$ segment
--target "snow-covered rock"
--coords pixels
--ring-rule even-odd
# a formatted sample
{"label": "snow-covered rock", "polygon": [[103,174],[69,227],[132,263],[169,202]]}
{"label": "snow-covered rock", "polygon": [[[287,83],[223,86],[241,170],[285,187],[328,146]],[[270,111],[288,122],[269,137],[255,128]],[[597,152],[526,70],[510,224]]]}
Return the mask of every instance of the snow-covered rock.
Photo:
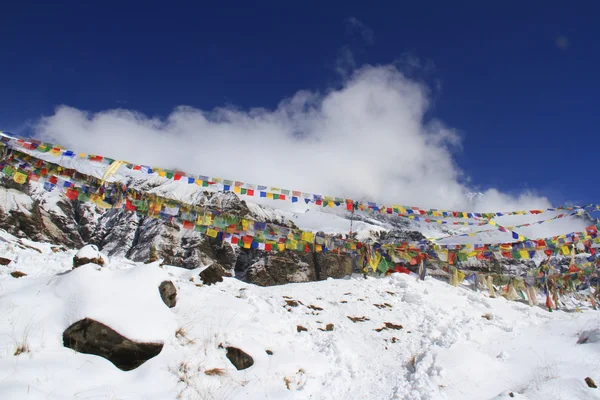
{"label": "snow-covered rock", "polygon": [[90,264],[94,264],[98,265],[102,267],[106,265],[107,261],[105,256],[101,254],[97,246],[95,245],[86,245],[77,252],[73,258],[73,267],[74,269],[83,265]]}

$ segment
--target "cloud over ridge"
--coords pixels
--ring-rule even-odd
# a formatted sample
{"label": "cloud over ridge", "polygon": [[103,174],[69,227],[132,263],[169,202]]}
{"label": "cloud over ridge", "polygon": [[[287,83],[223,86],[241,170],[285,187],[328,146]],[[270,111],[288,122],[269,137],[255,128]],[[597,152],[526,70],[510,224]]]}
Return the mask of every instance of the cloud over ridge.
{"label": "cloud over ridge", "polygon": [[275,109],[250,109],[218,108],[208,111],[185,106],[178,107],[165,119],[150,117],[132,110],[120,109],[91,113],[67,106],[58,107],[53,115],[42,118],[35,128],[38,138],[61,144],[75,150],[165,168],[178,168],[190,173],[214,176],[314,193],[397,204],[436,208],[496,211],[551,207],[547,199],[528,192],[514,196],[489,188],[476,206],[469,202],[468,193],[473,190],[465,184],[466,178],[453,159],[453,150],[460,147],[461,140],[454,130],[437,121],[424,122],[424,116],[429,106],[429,92],[427,87],[405,77],[395,66],[364,66],[349,76],[343,86],[324,93],[299,91],[293,97],[282,100]]}

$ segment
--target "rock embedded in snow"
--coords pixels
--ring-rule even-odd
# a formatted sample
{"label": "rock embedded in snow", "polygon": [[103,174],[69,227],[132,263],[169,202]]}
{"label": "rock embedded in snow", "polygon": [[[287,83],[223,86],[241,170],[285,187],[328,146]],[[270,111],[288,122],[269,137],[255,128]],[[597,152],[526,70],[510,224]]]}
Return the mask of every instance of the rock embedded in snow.
{"label": "rock embedded in snow", "polygon": [[88,318],[76,322],[67,328],[63,334],[63,345],[78,352],[100,356],[110,361],[118,368],[124,371],[129,371],[138,367],[148,360],[158,355],[161,351],[163,347],[163,343],[143,343],[128,339],[111,328],[104,324]]}
{"label": "rock embedded in snow", "polygon": [[170,308],[175,307],[177,302],[176,295],[177,297],[177,291],[175,285],[170,281],[164,281],[159,285],[159,290],[161,298],[166,305]]}
{"label": "rock embedded in snow", "polygon": [[226,356],[229,360],[236,368],[238,370],[244,370],[250,367],[255,363],[252,357],[243,351],[238,348],[234,347],[226,347],[227,351]]}
{"label": "rock embedded in snow", "polygon": [[10,264],[13,261],[7,258],[1,257],[0,258],[0,265],[3,265],[6,266]]}
{"label": "rock embedded in snow", "polygon": [[80,266],[91,263],[96,264],[102,267],[107,263],[103,255],[99,251],[97,246],[93,245],[86,245],[79,250],[76,254],[73,259],[73,269],[77,268]]}
{"label": "rock embedded in snow", "polygon": [[591,343],[595,343],[600,342],[600,329],[596,328],[597,329],[586,330],[581,333],[578,339],[577,343],[580,344]]}
{"label": "rock embedded in snow", "polygon": [[14,278],[20,278],[26,276],[27,276],[27,274],[23,272],[19,271],[14,271],[9,274]]}
{"label": "rock embedded in snow", "polygon": [[212,265],[204,269],[199,275],[205,285],[210,285],[218,283],[223,281],[223,277],[230,277],[233,275],[218,263],[213,263]]}
{"label": "rock embedded in snow", "polygon": [[589,388],[597,388],[596,384],[595,383],[592,378],[586,376],[585,381]]}

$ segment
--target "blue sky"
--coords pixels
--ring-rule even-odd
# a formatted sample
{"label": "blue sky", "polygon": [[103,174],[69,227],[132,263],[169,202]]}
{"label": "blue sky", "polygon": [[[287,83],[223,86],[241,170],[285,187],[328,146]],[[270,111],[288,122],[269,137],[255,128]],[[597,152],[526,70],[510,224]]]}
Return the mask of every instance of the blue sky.
{"label": "blue sky", "polygon": [[206,111],[221,106],[273,108],[302,89],[322,94],[342,86],[355,67],[392,64],[410,79],[427,84],[430,105],[424,119],[439,119],[461,136],[461,146],[451,148],[453,160],[468,178],[469,187],[483,190],[493,186],[508,194],[530,189],[558,204],[567,201],[590,203],[600,199],[600,190],[591,184],[596,158],[589,152],[600,118],[597,107],[600,26],[597,19],[600,7],[590,2],[541,2],[465,3],[461,5],[408,4],[404,2],[294,2],[261,2],[259,7],[246,2],[186,2],[147,2],[42,2],[34,3],[16,2],[1,5],[0,43],[4,57],[0,67],[0,129],[29,135],[40,117],[52,115],[58,105],[94,112],[123,107],[150,116],[168,117],[176,106],[185,105]]}

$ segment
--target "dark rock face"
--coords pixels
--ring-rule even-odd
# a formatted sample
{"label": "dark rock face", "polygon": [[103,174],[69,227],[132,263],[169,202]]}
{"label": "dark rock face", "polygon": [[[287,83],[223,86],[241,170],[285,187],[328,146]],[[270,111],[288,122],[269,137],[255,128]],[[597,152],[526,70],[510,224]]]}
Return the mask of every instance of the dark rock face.
{"label": "dark rock face", "polygon": [[218,263],[214,263],[202,271],[199,275],[202,280],[204,284],[209,285],[215,284],[223,281],[223,277],[231,277],[232,275],[231,273]]}
{"label": "dark rock face", "polygon": [[333,278],[342,278],[353,273],[353,264],[352,255],[345,253],[340,254],[329,252],[327,253],[314,253],[314,265],[318,280],[324,280],[330,277]]}
{"label": "dark rock face", "polygon": [[286,251],[278,253],[268,253],[256,250],[242,250],[237,258],[235,270],[239,279],[262,286],[280,285],[292,282],[304,282],[322,280],[329,278],[342,278],[353,273],[353,266],[355,262],[352,255],[345,253],[338,254],[333,252],[323,253],[302,253],[291,251]]}
{"label": "dark rock face", "polygon": [[266,253],[262,252],[258,253],[258,257],[251,259],[255,262],[245,269],[242,279],[248,282],[256,284],[260,286],[268,286],[279,285],[294,282],[305,282],[317,280],[313,263],[312,256],[308,257],[304,254],[291,251],[287,251],[279,253]]}
{"label": "dark rock face", "polygon": [[3,265],[6,266],[10,264],[13,261],[7,258],[1,257],[0,258],[0,265]]}
{"label": "dark rock face", "polygon": [[251,356],[239,349],[234,347],[226,347],[227,351],[226,356],[229,360],[236,368],[238,370],[242,370],[246,369],[250,367],[254,364],[254,360]]}
{"label": "dark rock face", "polygon": [[164,281],[159,285],[159,290],[161,298],[166,305],[170,308],[175,307],[177,302],[176,295],[177,297],[177,291],[175,285],[170,281]]}
{"label": "dark rock face", "polygon": [[107,359],[111,362],[118,368],[124,371],[129,371],[138,367],[148,360],[158,355],[161,351],[163,347],[163,343],[142,343],[131,340],[123,336],[109,327],[95,320],[86,318],[73,324],[66,329],[63,334],[63,345],[76,351],[81,353],[97,355]]}

